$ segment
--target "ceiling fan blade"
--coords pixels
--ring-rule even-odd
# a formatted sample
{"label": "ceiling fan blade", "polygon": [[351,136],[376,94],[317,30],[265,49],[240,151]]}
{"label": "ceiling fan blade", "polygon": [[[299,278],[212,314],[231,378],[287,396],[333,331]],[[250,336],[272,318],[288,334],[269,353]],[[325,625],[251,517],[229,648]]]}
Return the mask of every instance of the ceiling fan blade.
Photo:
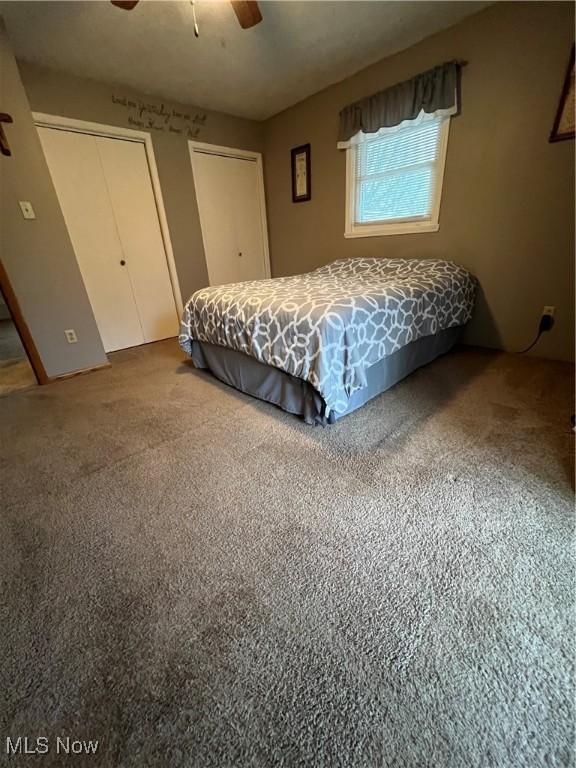
{"label": "ceiling fan blade", "polygon": [[241,27],[244,29],[250,28],[256,25],[262,21],[262,16],[258,4],[255,0],[230,0]]}
{"label": "ceiling fan blade", "polygon": [[140,0],[111,0],[111,3],[115,6],[125,10],[132,10],[137,4]]}

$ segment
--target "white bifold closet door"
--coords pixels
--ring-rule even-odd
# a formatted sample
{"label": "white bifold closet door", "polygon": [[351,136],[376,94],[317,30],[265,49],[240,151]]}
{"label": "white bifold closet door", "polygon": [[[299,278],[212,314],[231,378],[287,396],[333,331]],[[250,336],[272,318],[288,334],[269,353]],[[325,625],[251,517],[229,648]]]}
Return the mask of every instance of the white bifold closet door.
{"label": "white bifold closet door", "polygon": [[257,162],[253,159],[221,155],[194,149],[192,153],[193,172],[210,285],[219,285],[228,283],[262,279],[268,277],[263,228],[264,224],[260,204],[260,171]]}
{"label": "white bifold closet door", "polygon": [[107,352],[175,336],[178,332],[178,318],[144,145],[138,142],[49,128],[38,128],[39,135],[103,343]]}

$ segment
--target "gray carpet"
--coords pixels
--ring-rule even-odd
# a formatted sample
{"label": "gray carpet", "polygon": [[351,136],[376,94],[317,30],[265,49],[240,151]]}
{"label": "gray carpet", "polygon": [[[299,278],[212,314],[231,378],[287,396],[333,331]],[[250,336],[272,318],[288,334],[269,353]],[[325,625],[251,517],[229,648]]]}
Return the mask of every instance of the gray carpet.
{"label": "gray carpet", "polygon": [[2,503],[0,527],[0,754],[6,737],[46,735],[100,740],[96,756],[63,759],[52,750],[42,758],[11,757],[9,765],[174,766],[439,767],[443,768],[568,766],[572,764],[573,559],[572,440],[570,429],[573,383],[569,365],[469,349],[458,350],[418,372],[358,412],[325,429],[309,427],[269,405],[252,400],[183,363],[174,341],[113,355],[113,368],[0,399]]}

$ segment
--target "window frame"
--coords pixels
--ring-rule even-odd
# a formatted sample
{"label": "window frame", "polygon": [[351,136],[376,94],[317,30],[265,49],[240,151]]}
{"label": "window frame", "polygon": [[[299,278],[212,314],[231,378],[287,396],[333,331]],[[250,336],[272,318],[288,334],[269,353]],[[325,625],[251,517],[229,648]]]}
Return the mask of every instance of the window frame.
{"label": "window frame", "polygon": [[345,227],[344,238],[351,238],[434,232],[439,231],[439,217],[448,142],[450,122],[450,116],[440,117],[441,123],[437,167],[437,181],[430,215],[426,217],[407,218],[361,224],[355,220],[357,186],[355,182],[356,176],[357,151],[359,144],[351,144],[346,150],[346,180]]}

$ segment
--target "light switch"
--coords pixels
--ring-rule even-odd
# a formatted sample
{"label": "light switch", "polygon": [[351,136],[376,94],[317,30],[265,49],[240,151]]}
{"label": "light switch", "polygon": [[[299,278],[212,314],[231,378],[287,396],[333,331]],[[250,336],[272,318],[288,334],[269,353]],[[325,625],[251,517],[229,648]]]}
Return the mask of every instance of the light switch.
{"label": "light switch", "polygon": [[23,217],[26,219],[34,219],[36,218],[34,210],[31,202],[27,201],[19,201],[19,205],[21,209]]}

